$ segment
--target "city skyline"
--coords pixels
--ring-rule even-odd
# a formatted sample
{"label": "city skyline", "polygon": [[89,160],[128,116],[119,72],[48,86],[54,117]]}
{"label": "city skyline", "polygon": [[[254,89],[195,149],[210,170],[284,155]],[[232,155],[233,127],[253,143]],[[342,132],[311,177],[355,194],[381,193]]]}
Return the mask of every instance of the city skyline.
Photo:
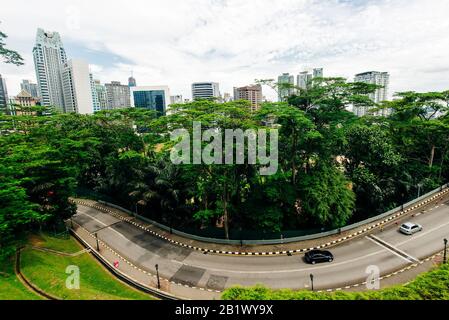
{"label": "city skyline", "polygon": [[[343,76],[351,80],[358,73],[373,70],[388,71],[392,78],[391,93],[410,89],[418,91],[441,90],[449,76],[448,60],[444,54],[449,46],[449,40],[443,36],[449,22],[442,17],[449,7],[447,1],[434,0],[431,7],[419,1],[386,1],[331,1],[324,3],[313,1],[289,1],[285,0],[268,6],[261,1],[254,5],[228,1],[202,1],[194,13],[190,10],[193,3],[186,1],[175,5],[158,3],[158,18],[147,12],[140,13],[133,23],[125,16],[139,6],[139,1],[128,7],[115,3],[105,5],[100,1],[91,4],[83,1],[79,3],[47,1],[26,4],[18,1],[4,9],[1,28],[9,37],[6,43],[23,54],[26,63],[23,67],[3,66],[1,72],[6,81],[11,97],[19,92],[22,79],[35,80],[31,49],[34,43],[35,30],[39,27],[60,32],[68,56],[89,61],[95,77],[105,83],[116,80],[125,84],[132,71],[139,84],[152,85],[168,85],[174,93],[191,99],[190,84],[194,82],[211,81],[220,83],[221,92],[232,92],[233,87],[253,83],[255,78],[275,78],[284,72],[295,74],[314,66],[324,66],[327,76]],[[23,6],[36,13],[24,20],[17,17]],[[266,97],[274,101],[277,93],[264,89]],[[105,14],[94,20],[94,14],[100,6]],[[125,37],[129,32],[127,25],[133,25],[132,37]],[[156,27],[164,21],[164,29]],[[43,10],[50,5],[55,10]],[[238,31],[244,36],[236,37]],[[244,10],[249,5],[251,10]]]}

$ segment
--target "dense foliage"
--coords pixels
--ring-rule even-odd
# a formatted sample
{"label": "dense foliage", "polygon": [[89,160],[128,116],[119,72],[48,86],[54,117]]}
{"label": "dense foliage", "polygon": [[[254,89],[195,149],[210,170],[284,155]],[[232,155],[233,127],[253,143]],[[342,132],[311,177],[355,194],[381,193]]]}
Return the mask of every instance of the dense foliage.
{"label": "dense foliage", "polygon": [[[212,101],[198,101],[173,106],[169,115],[158,117],[150,111],[135,109],[124,109],[98,112],[94,115],[58,114],[47,108],[39,107],[17,108],[17,115],[1,115],[0,121],[0,247],[3,253],[8,252],[16,233],[59,223],[76,211],[67,199],[85,189],[105,195],[117,203],[173,227],[198,230],[212,226],[221,228],[224,237],[238,236],[239,230],[253,230],[261,237],[265,233],[308,228],[335,228],[389,209],[449,181],[449,115],[449,92],[424,93],[408,92],[399,94],[396,100],[375,106],[366,96],[375,86],[348,82],[340,78],[316,79],[307,90],[300,90],[286,102],[265,104],[256,112],[251,112],[247,101],[220,103]],[[259,170],[262,164],[198,164],[173,164],[170,160],[170,151],[174,144],[169,134],[176,128],[184,128],[192,134],[192,121],[201,121],[202,129],[242,129],[279,128],[279,166],[275,175],[263,176]],[[358,118],[347,110],[351,105],[393,109],[390,117],[369,116]],[[244,153],[249,152],[246,144]]]}
{"label": "dense foliage", "polygon": [[288,289],[276,290],[272,290],[260,285],[251,288],[235,287],[226,290],[221,297],[225,300],[449,300],[449,264],[445,264],[437,269],[423,274],[419,276],[411,282],[405,285],[395,286],[376,291],[347,292],[343,291],[330,292],[295,291]]}

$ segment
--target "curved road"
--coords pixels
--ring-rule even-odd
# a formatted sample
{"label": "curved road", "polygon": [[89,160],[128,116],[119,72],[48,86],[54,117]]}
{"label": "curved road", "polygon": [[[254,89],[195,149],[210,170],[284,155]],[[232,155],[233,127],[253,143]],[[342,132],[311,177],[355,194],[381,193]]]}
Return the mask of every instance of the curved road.
{"label": "curved road", "polygon": [[156,272],[154,268],[155,264],[159,264],[159,274],[166,279],[189,286],[199,287],[220,291],[236,284],[250,286],[260,283],[273,288],[284,288],[301,289],[308,288],[310,283],[309,275],[313,272],[315,289],[337,288],[366,281],[368,275],[366,271],[368,266],[378,266],[381,275],[388,274],[413,264],[443,249],[443,238],[449,238],[449,201],[440,204],[416,216],[403,219],[421,224],[425,230],[417,234],[410,236],[400,234],[394,224],[386,228],[382,231],[378,230],[367,236],[363,236],[330,248],[335,258],[334,262],[314,265],[308,265],[303,260],[303,254],[290,256],[229,256],[208,254],[175,245],[160,239],[132,225],[96,209],[78,204],[78,213],[73,217],[74,221],[92,233],[97,232],[99,238],[124,257],[139,267],[152,273]]}

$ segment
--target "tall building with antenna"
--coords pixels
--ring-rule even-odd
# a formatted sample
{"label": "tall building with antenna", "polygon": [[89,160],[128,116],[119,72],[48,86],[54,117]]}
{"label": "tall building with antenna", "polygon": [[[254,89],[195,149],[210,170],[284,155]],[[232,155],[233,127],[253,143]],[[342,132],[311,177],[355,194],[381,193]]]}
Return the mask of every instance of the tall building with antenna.
{"label": "tall building with antenna", "polygon": [[136,87],[137,83],[136,85],[136,80],[133,76],[133,72],[131,72],[131,76],[128,79],[128,85],[131,89],[131,87]]}

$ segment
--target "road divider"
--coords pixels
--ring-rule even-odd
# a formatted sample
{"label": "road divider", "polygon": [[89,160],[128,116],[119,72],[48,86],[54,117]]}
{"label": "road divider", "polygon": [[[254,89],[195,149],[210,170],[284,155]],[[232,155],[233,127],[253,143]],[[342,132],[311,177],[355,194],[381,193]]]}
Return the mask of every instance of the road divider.
{"label": "road divider", "polygon": [[403,251],[389,243],[373,235],[369,235],[365,237],[373,242],[389,251],[403,259],[411,263],[417,263],[421,262],[419,260]]}

